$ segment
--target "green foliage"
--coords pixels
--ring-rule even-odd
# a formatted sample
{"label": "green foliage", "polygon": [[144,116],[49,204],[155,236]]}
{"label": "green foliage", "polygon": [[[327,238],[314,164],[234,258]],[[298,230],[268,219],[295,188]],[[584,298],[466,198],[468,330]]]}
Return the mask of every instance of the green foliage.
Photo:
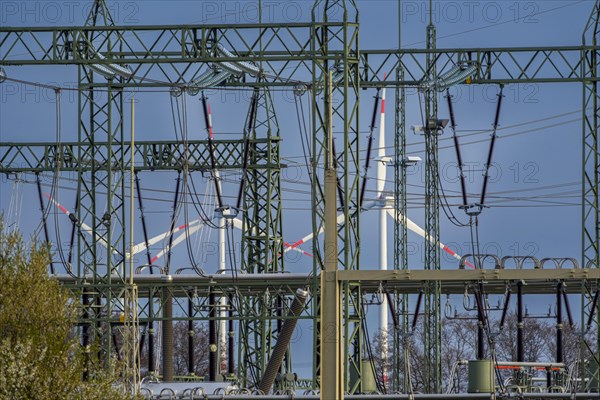
{"label": "green foliage", "polygon": [[[47,274],[50,257],[49,248],[36,244],[26,247],[18,234],[6,234],[0,218],[0,399],[115,399],[126,398],[117,384],[117,375],[106,370],[118,370],[117,366],[108,369],[93,360],[88,360],[74,333],[78,314],[77,303],[66,289],[60,287],[57,281]],[[85,382],[81,381],[86,365],[92,378]]]}

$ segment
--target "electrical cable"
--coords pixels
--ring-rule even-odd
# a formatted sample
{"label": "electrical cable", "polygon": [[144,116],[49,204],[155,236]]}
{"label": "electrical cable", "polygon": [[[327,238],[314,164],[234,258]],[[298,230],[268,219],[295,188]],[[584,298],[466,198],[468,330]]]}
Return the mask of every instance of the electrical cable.
{"label": "electrical cable", "polygon": [[[522,131],[506,134],[498,138],[499,140],[505,138],[514,137],[546,130],[550,128],[558,127],[576,122],[581,122],[581,118],[576,118],[543,126],[538,128],[534,128]],[[508,125],[497,129],[497,131],[505,131],[514,128],[533,124],[563,117],[569,115],[577,114],[582,112],[582,110],[573,111],[554,115],[540,119],[528,121],[512,125]],[[489,133],[493,130],[490,129],[486,130],[480,130],[459,136],[459,138],[463,138],[472,136],[476,136],[487,133]],[[481,139],[461,144],[464,146],[485,142],[489,139]],[[287,156],[283,159],[290,161],[303,158],[302,154],[295,156]],[[407,144],[407,147],[418,146],[422,144],[421,142],[416,142]],[[439,142],[443,142],[452,140],[451,136],[443,138],[439,138]],[[439,150],[454,148],[453,144],[445,146],[440,146]],[[385,149],[393,149],[393,146],[386,146]],[[367,150],[361,150],[361,152],[365,152]],[[297,161],[296,164],[300,164]]]}
{"label": "electrical cable", "polygon": [[[302,122],[305,122],[303,110],[300,110],[298,100],[299,95],[295,95],[294,100],[298,125],[299,134],[302,147],[303,154],[305,162],[305,165],[309,180],[312,186],[312,179],[311,164],[307,155],[310,150],[306,149],[310,149],[308,139],[305,146],[306,124],[303,126]],[[302,101],[300,101],[300,107],[302,107]],[[303,120],[301,123],[301,114]]]}
{"label": "electrical cable", "polygon": [[438,182],[438,197],[444,200],[440,204],[443,211],[446,216],[451,223],[456,226],[461,227],[466,227],[470,224],[461,222],[455,215],[452,210],[446,196],[442,182],[438,172],[437,176]]}
{"label": "electrical cable", "polygon": [[[543,194],[526,197],[488,196],[487,197],[501,199],[490,203],[489,208],[519,208],[542,207],[548,208],[565,206],[580,206],[582,203],[567,203],[547,201],[541,198],[579,198],[578,191],[569,191],[556,194]],[[558,187],[562,185],[550,185],[537,188],[521,189],[516,189],[508,191],[496,192],[494,193],[515,193],[538,190],[546,190],[554,187]],[[422,200],[417,199],[423,196],[414,192],[412,196],[417,196],[418,198],[409,202],[409,204],[415,204],[408,209],[417,209],[422,208]],[[501,205],[500,203],[514,202],[512,201],[530,201],[540,203],[539,205]],[[174,191],[169,190],[150,188],[143,188],[143,192],[162,193],[173,195]],[[170,202],[171,200],[162,198],[145,196],[145,199],[155,202]],[[285,192],[309,195],[309,191],[294,190],[283,188]],[[303,210],[310,211],[310,207],[284,207],[285,210]],[[289,198],[287,202],[295,201],[296,202],[309,202],[310,199]],[[61,186],[62,189],[72,191],[76,189],[68,186]],[[76,181],[76,179],[66,178],[62,178],[63,181]],[[26,184],[35,184],[35,181],[22,181]],[[565,185],[577,185],[580,183],[565,183]],[[224,196],[225,198],[234,199],[234,196]],[[461,204],[450,204],[450,206],[458,206]],[[48,184],[42,183],[42,186],[48,186]],[[158,211],[148,213],[162,213]],[[214,193],[209,197],[214,198]],[[457,196],[446,196],[449,198]],[[293,182],[297,184],[303,182]],[[419,185],[409,185],[417,187]]]}
{"label": "electrical cable", "polygon": [[[36,173],[36,184],[38,191],[38,196],[41,209],[42,216],[42,220],[41,222],[43,226],[44,237],[46,244],[46,246],[50,247],[50,241],[48,228],[47,223],[47,213],[44,204],[39,173]],[[55,270],[54,265],[52,259],[50,259],[50,271],[51,275],[55,275]]]}
{"label": "electrical cable", "polygon": [[8,210],[7,215],[7,222],[6,230],[10,232],[11,228],[13,232],[17,232],[20,219],[20,213],[22,198],[23,186],[21,185],[22,181],[19,177],[20,174],[17,173],[13,182],[10,201]]}
{"label": "electrical cable", "polygon": [[255,138],[255,130],[258,107],[259,93],[260,89],[256,88],[253,93],[250,104],[250,109],[245,126],[242,158],[242,169],[241,176],[236,203],[236,209],[239,210],[241,209],[245,187],[247,179],[249,156],[250,158],[250,138],[254,136]]}
{"label": "electrical cable", "polygon": [[176,187],[175,194],[172,207],[173,211],[168,231],[169,233],[168,237],[164,239],[168,242],[166,247],[163,246],[163,251],[166,251],[165,264],[164,270],[167,275],[170,271],[170,266],[172,247],[174,232],[175,225],[181,210],[180,191],[181,175],[181,171],[178,171],[176,182]]}
{"label": "electrical cable", "polygon": [[[182,96],[182,115],[180,121],[180,126],[182,130],[182,142],[184,147],[183,160],[183,192],[181,198],[187,200],[190,187],[189,179],[190,179],[189,165],[188,128],[188,117],[186,96]],[[185,201],[183,207],[184,211],[185,231],[184,233],[188,258],[194,271],[200,276],[205,276],[205,274],[201,267],[198,266],[191,243],[190,233],[189,202]]]}
{"label": "electrical cable", "polygon": [[[203,222],[205,224],[212,229],[223,229],[213,222],[211,217],[208,214],[205,209],[205,205],[203,205],[198,196],[198,192],[195,185],[192,174],[190,174],[189,181],[192,187],[192,191],[190,191],[191,197],[191,203],[194,207],[200,216],[200,218]],[[209,198],[216,198],[216,195],[209,193],[204,195],[205,200]]]}
{"label": "electrical cable", "polygon": [[[500,387],[501,394],[506,391],[498,364],[497,356],[495,346],[495,342],[492,337],[491,326],[489,319],[489,316],[485,308],[485,304],[483,300],[485,297],[485,292],[483,282],[478,283],[478,294],[476,291],[475,296],[479,296],[481,300],[478,304],[478,307],[482,305],[481,314],[483,316],[484,332],[486,336],[490,353],[494,367],[495,374]],[[471,223],[470,229],[473,252],[475,256],[475,264],[478,269],[483,269],[481,262],[480,242],[478,226],[479,226],[479,216],[470,217]],[[473,235],[473,224],[475,228],[475,238]],[[473,218],[475,222],[473,223]]]}
{"label": "electrical cable", "polygon": [[[61,104],[62,92],[58,89],[54,89],[55,93],[55,138],[59,154],[62,154],[61,148],[62,138],[62,113]],[[72,265],[65,259],[60,231],[60,224],[58,218],[58,213],[54,211],[54,225],[55,235],[57,239],[56,244],[59,257],[63,266],[68,274],[74,278],[76,278],[72,270]],[[60,185],[61,164],[62,160],[59,159],[55,167],[50,194],[51,198],[58,198]],[[76,219],[72,219],[73,228],[75,227]]]}
{"label": "electrical cable", "polygon": [[[463,166],[462,157],[460,149],[460,145],[456,129],[456,124],[455,120],[453,107],[452,102],[452,97],[450,94],[449,89],[447,89],[446,97],[449,111],[450,119],[450,123],[451,129],[453,134],[452,137],[454,144],[457,161],[457,166],[458,166],[460,182],[462,198],[463,198],[463,207],[468,207],[468,197],[466,189],[465,177],[463,171]],[[439,174],[438,177],[439,180]],[[440,183],[441,186],[441,180]]]}
{"label": "electrical cable", "polygon": [[371,124],[369,128],[369,132],[367,150],[362,180],[360,191],[358,209],[362,208],[367,183],[368,179],[368,171],[370,167],[371,155],[374,137],[374,132],[376,125],[377,112],[379,107],[379,103],[381,99],[381,89],[377,89],[373,109]]}
{"label": "electrical cable", "polygon": [[[140,212],[144,242],[147,262],[150,270],[150,274],[153,274],[154,272],[152,267],[150,267],[152,263],[152,258],[148,238],[148,234],[143,204],[143,198],[141,192],[141,186],[139,177],[137,171],[135,171],[135,182],[134,182],[136,189],[138,200],[138,207]],[[130,257],[133,257],[133,254],[130,254]]]}
{"label": "electrical cable", "polygon": [[237,282],[238,276],[238,268],[237,270],[236,265],[237,260],[236,260],[234,251],[235,251],[234,227],[234,226],[233,222],[229,224],[229,228],[230,227],[229,231],[231,239],[229,247],[230,251],[231,268],[232,272],[233,278],[234,283]]}
{"label": "electrical cable", "polygon": [[[466,30],[454,33],[443,35],[438,35],[437,40],[453,37],[478,31],[510,23],[515,23],[530,18],[555,11],[572,6],[582,4],[587,0],[580,0],[578,1],[573,1],[569,2],[568,1],[566,5],[562,5],[557,7],[531,14],[522,16],[518,18],[512,18],[507,20],[489,24],[484,26]],[[402,45],[405,49],[416,45],[425,43],[425,41],[419,41],[408,44]],[[388,51],[397,51],[397,47],[396,49],[388,49]]]}
{"label": "electrical cable", "polygon": [[487,190],[487,186],[489,181],[489,170],[491,166],[492,162],[492,157],[494,152],[494,148],[497,137],[497,130],[499,125],[499,121],[502,102],[503,97],[503,91],[504,85],[500,85],[500,92],[498,95],[498,99],[492,134],[490,141],[489,150],[485,167],[484,177],[479,205],[484,208],[485,202],[485,198]]}
{"label": "electrical cable", "polygon": [[207,98],[203,91],[201,95],[202,108],[204,116],[205,126],[208,136],[209,152],[211,168],[210,172],[214,182],[216,195],[217,195],[218,205],[219,209],[223,210],[223,203],[222,199],[221,190],[218,173],[216,169],[216,164],[214,138],[212,122],[212,117],[210,107],[208,104]]}

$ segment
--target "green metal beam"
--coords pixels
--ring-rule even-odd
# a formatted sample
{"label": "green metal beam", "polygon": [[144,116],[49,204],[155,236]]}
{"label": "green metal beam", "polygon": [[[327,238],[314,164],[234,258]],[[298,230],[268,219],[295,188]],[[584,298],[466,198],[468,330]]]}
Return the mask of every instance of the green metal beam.
{"label": "green metal beam", "polygon": [[[600,202],[599,197],[600,175],[600,151],[599,147],[600,133],[600,94],[597,81],[599,76],[600,54],[597,49],[582,51],[582,53],[583,99],[583,125],[582,130],[583,134],[582,171],[583,184],[582,189],[582,262],[584,267],[600,269]],[[584,369],[582,376],[590,381],[597,381],[600,374],[598,367],[600,363],[600,312],[596,311],[596,315],[589,315],[595,293],[585,282],[581,282],[582,294],[581,311],[582,321],[591,321],[590,328],[596,332],[595,343],[595,351],[582,340],[580,365],[586,365],[587,359],[590,367]],[[600,39],[600,1],[596,1],[584,30],[582,37],[583,45],[597,46]],[[585,322],[581,323],[581,335],[585,335]],[[588,361],[595,358],[595,364]]]}
{"label": "green metal beam", "polygon": [[[265,164],[261,169],[255,168],[247,172],[248,183],[244,186],[243,201],[242,267],[244,272],[255,274],[284,272],[283,251],[281,193],[280,136],[278,121],[269,89],[256,87],[251,102],[246,123],[245,136],[255,143],[258,139],[262,141],[249,156],[249,165]],[[238,376],[246,387],[256,386],[261,380],[276,339],[276,330],[273,321],[277,319],[277,296],[267,293],[262,297],[247,300],[241,313],[255,313],[261,317],[245,322],[240,332],[239,349],[240,359]]]}
{"label": "green metal beam", "polygon": [[[312,177],[312,211],[313,233],[324,227],[325,215],[325,195],[323,187],[326,171],[321,167],[330,161],[336,164],[340,197],[336,206],[344,216],[345,224],[338,226],[338,241],[337,256],[340,269],[359,269],[359,200],[361,168],[359,137],[359,93],[360,89],[358,11],[354,0],[317,0],[313,8],[312,15],[311,51],[312,55],[310,88],[312,92]],[[346,285],[340,289],[342,293],[343,336],[344,340],[342,353],[345,357],[343,370],[345,390],[353,393],[360,390],[360,376],[362,343],[361,320],[360,287]],[[312,269],[315,276],[324,269],[325,249],[317,248],[317,242],[313,241],[314,264]],[[315,342],[315,369],[313,379],[317,382],[321,375],[320,366],[320,340],[321,326],[317,324]],[[340,127],[341,134],[329,141],[330,126]],[[335,75],[336,84],[331,86],[326,82],[330,72]],[[324,90],[331,90],[332,98],[323,95]],[[340,19],[342,23],[332,23],[329,19]],[[315,309],[315,315],[321,315],[320,309]],[[354,376],[355,380],[351,382],[349,376]]]}
{"label": "green metal beam", "polygon": [[[87,142],[35,143],[16,143],[4,142],[0,144],[0,173],[75,171],[107,171],[109,166],[129,169],[131,160],[131,147],[129,143],[119,144],[99,141],[92,144]],[[186,148],[183,143],[175,141],[135,141],[135,171],[176,170],[182,169],[181,161],[185,150],[190,170],[206,171],[211,168],[208,140],[188,141]],[[242,169],[243,140],[214,140],[216,168],[221,169]],[[273,138],[256,138],[250,140],[250,154],[253,161],[249,164],[248,169],[272,168],[271,163],[264,155],[272,148],[277,147],[280,140],[277,136]],[[122,149],[122,156],[116,151]]]}
{"label": "green metal beam", "polygon": [[418,269],[380,271],[382,270],[348,271],[341,271],[338,275],[339,280],[365,283],[370,282],[396,282],[400,284],[412,282],[451,282],[455,281],[464,282],[482,281],[486,282],[519,280],[528,281],[583,280],[591,280],[600,279],[600,269],[594,268],[587,268],[569,269],[557,268],[555,269],[482,269],[434,270]]}
{"label": "green metal beam", "polygon": [[[394,154],[394,209],[395,213],[394,222],[394,270],[404,270],[408,268],[408,230],[406,225],[401,223],[403,216],[407,215],[408,208],[407,203],[407,166],[405,162],[407,156],[406,145],[406,88],[396,87],[395,91]],[[408,337],[409,329],[408,296],[395,291],[394,296],[395,307],[401,317],[401,328],[393,330],[393,363],[396,373],[392,374],[391,390],[402,391],[409,387],[408,374],[408,365],[406,361],[409,356],[409,349],[404,338]],[[396,80],[403,80],[404,72],[400,67],[396,72]],[[401,383],[399,371],[403,371],[402,376]]]}
{"label": "green metal beam", "polygon": [[[455,293],[464,293],[464,286],[479,282],[501,286],[504,294],[505,284],[521,280],[527,283],[523,288],[525,294],[555,294],[557,281],[567,282],[570,294],[581,293],[580,282],[594,282],[600,279],[600,268],[549,268],[547,269],[453,269],[435,270],[413,269],[383,271],[370,269],[353,271],[341,270],[337,273],[339,282],[348,282],[352,284],[360,284],[366,293],[377,293],[383,284],[389,288],[394,288],[403,293],[416,293],[429,282],[440,282],[444,293],[455,288],[461,288]],[[199,295],[208,295],[211,288],[217,292],[229,292],[238,288],[241,293],[250,296],[260,296],[267,290],[273,293],[294,293],[296,289],[304,287],[312,281],[310,274],[275,274],[211,275],[202,276],[192,275],[146,275],[134,275],[134,282],[140,289],[140,299],[147,287],[162,288],[166,286],[172,289],[174,297],[185,297],[191,288],[196,288]],[[66,275],[57,275],[56,279],[68,288],[79,288],[85,281]],[[113,283],[119,282],[119,278],[115,276],[111,278]],[[109,283],[98,284],[100,288]],[[312,294],[317,296],[318,291]]]}
{"label": "green metal beam", "polygon": [[[424,140],[426,153],[425,166],[425,230],[431,239],[425,241],[424,250],[425,270],[440,270],[440,249],[438,244],[440,237],[439,202],[438,139],[439,131],[437,126],[429,127],[429,120],[437,121],[438,115],[437,92],[436,88],[431,87],[423,90],[424,116]],[[428,355],[424,360],[425,379],[424,388],[429,393],[441,393],[442,377],[441,348],[441,323],[440,286],[438,282],[432,282],[425,287],[424,304],[424,354]],[[426,80],[433,83],[438,77],[438,61],[433,52],[429,52],[426,56]],[[430,22],[426,30],[427,49],[432,50],[436,49],[437,32],[430,13]]]}
{"label": "green metal beam", "polygon": [[[344,57],[344,49],[330,48],[326,54],[318,54],[318,49],[311,48],[311,32],[326,29],[343,29],[343,22],[315,22],[310,23],[270,24],[140,26],[5,28],[0,29],[0,66],[37,65],[79,65],[120,63],[132,66],[135,77],[117,87],[153,87],[168,84],[184,84],[192,79],[202,67],[201,63],[234,60],[226,57],[215,57],[212,47],[217,42],[235,51],[238,60],[259,61],[270,71],[269,81],[261,83],[267,86],[295,86],[299,82],[311,82],[311,65],[309,60],[319,57],[334,61]],[[359,64],[361,86],[402,85],[416,86],[427,74],[427,57],[432,56],[440,72],[460,61],[474,61],[480,66],[472,84],[501,83],[523,83],[582,82],[584,78],[582,67],[582,54],[599,50],[596,44],[581,46],[473,48],[451,49],[361,49]],[[105,60],[90,59],[85,52],[87,41],[80,39],[91,33],[104,33],[106,42],[124,40],[124,49],[112,49],[104,54]],[[406,78],[400,82],[390,73],[400,67],[404,69]],[[226,86],[249,86],[243,78],[229,81]],[[160,64],[170,64],[173,68],[166,70],[159,68]],[[266,46],[259,50],[259,37]],[[162,82],[147,82],[146,78],[156,79]],[[383,72],[388,72],[388,80],[383,80]],[[357,25],[350,23],[348,27]]]}

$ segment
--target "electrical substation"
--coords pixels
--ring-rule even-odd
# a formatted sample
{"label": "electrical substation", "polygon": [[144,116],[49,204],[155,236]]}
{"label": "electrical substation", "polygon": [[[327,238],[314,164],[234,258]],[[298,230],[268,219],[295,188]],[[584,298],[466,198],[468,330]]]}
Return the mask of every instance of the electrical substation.
{"label": "electrical substation", "polygon": [[[1,191],[10,202],[2,205],[7,230],[18,226],[23,213],[35,220],[35,236],[55,249],[48,271],[82,303],[78,326],[74,327],[83,347],[97,343],[99,360],[114,358],[126,364],[122,387],[147,399],[509,399],[597,399],[600,395],[600,162],[599,143],[600,111],[599,74],[600,1],[586,1],[589,19],[571,22],[568,29],[580,31],[582,40],[566,46],[439,48],[432,1],[421,36],[427,40],[416,47],[401,46],[402,2],[386,2],[398,21],[379,33],[399,38],[396,48],[379,48],[361,38],[361,9],[369,3],[352,0],[315,0],[304,20],[284,23],[267,21],[262,0],[256,1],[257,23],[190,23],[155,25],[123,24],[112,18],[111,0],[91,0],[83,26],[0,26],[0,85],[17,84],[51,92],[53,116],[41,141],[14,140],[7,128],[21,124],[4,112],[0,146]],[[580,157],[576,161],[581,181],[577,191],[580,207],[580,251],[563,258],[542,254],[499,255],[480,250],[478,228],[495,194],[491,178],[503,122],[512,123],[504,103],[511,87],[524,84],[581,89],[579,109]],[[490,126],[483,141],[481,180],[475,185],[466,178],[464,135],[459,128],[466,118],[452,93],[454,87],[494,86],[495,90],[487,108]],[[296,239],[287,234],[287,209],[294,206],[285,171],[291,167],[286,141],[295,143],[294,155],[300,154],[305,197],[309,205],[300,221],[307,235]],[[149,111],[167,121],[170,132],[151,137],[139,126],[147,99],[153,96],[167,105]],[[549,356],[534,358],[529,351],[534,319],[548,321]],[[442,138],[459,172],[451,201],[441,175],[439,151]],[[441,227],[450,221],[469,234],[471,247],[454,250]],[[462,329],[473,350],[468,360],[448,349],[459,340],[443,330],[452,323]],[[370,233],[360,229],[366,214],[378,214],[377,249],[365,249]],[[408,170],[419,165],[423,179],[416,209]],[[47,72],[67,69],[73,86],[56,82]],[[409,259],[409,238],[418,239],[420,259]],[[239,130],[223,135],[223,120],[236,120]],[[244,101],[231,103],[220,93],[245,93]],[[406,141],[420,141],[424,151],[417,157]],[[499,350],[503,334],[509,336],[509,352]],[[74,97],[74,110],[65,111],[65,96]],[[36,79],[24,78],[20,70],[34,71]],[[292,256],[303,260],[300,268],[289,261]],[[534,307],[549,303],[548,314]],[[407,108],[420,110],[416,118]]]}

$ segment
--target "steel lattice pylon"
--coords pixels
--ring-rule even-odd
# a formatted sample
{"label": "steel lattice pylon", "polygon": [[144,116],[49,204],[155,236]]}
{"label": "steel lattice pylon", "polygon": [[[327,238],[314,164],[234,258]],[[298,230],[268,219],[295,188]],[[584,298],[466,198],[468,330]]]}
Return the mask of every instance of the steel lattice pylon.
{"label": "steel lattice pylon", "polygon": [[[259,169],[252,168],[247,172],[248,183],[244,188],[242,265],[245,273],[276,273],[284,271],[283,258],[282,218],[281,211],[281,177],[279,128],[269,88],[255,88],[253,93],[247,118],[245,134],[250,140],[265,139],[265,143],[253,148],[249,155],[248,165],[256,165],[262,160],[267,163],[267,168]],[[258,319],[244,322],[239,339],[239,376],[246,386],[256,385],[260,382],[275,340],[273,321],[277,318],[276,309],[276,300],[280,294],[276,292],[265,291],[263,295],[256,297],[241,308],[242,315],[250,314],[261,315]]]}
{"label": "steel lattice pylon", "polygon": [[[582,226],[583,235],[582,246],[582,261],[585,267],[600,268],[600,205],[599,201],[600,169],[599,139],[600,125],[600,94],[597,81],[600,56],[598,49],[594,48],[582,53],[583,99],[583,176],[582,213],[583,217]],[[593,325],[596,330],[596,349],[600,349],[600,330],[598,326],[600,319],[600,311],[596,310],[596,315],[589,315],[594,293],[600,289],[597,281],[588,283],[582,281],[582,338],[587,330],[584,321],[587,321],[588,329]],[[600,2],[596,1],[589,20],[583,32],[583,46],[589,44],[596,47],[600,38]],[[582,375],[590,378],[594,376],[597,381],[599,375],[600,355],[593,353],[591,346],[582,339],[581,348],[581,364],[590,366],[582,371]],[[594,359],[595,363],[590,362]]]}
{"label": "steel lattice pylon", "polygon": [[[433,240],[425,242],[425,252],[424,257],[425,269],[440,270],[440,256],[438,242],[440,237],[439,224],[439,202],[438,153],[437,98],[437,90],[434,86],[424,90],[425,144],[426,157],[425,166],[425,230]],[[425,363],[424,367],[426,379],[425,390],[431,393],[439,393],[441,389],[442,378],[441,353],[441,326],[440,291],[438,283],[433,282],[425,289],[424,316],[424,345]],[[427,50],[436,50],[436,29],[430,16],[430,22],[427,28]],[[437,66],[435,58],[430,54],[427,59],[427,81],[434,82],[437,77]]]}
{"label": "steel lattice pylon", "polygon": [[[91,240],[80,228],[77,240],[78,255],[77,276],[87,283],[86,300],[90,303],[84,304],[89,325],[84,327],[84,345],[99,341],[102,350],[98,357],[105,360],[113,353],[114,318],[126,297],[126,284],[128,276],[125,269],[126,240],[125,229],[125,177],[126,171],[122,162],[116,162],[124,159],[123,95],[121,91],[113,90],[112,85],[124,83],[124,78],[116,77],[110,81],[105,93],[100,94],[94,88],[94,84],[100,77],[87,65],[79,65],[79,142],[90,144],[89,151],[84,154],[80,146],[78,158],[88,160],[90,168],[81,168],[77,171],[79,186],[77,204],[77,221],[87,221],[94,228]],[[76,36],[74,43],[86,57],[97,52],[112,52],[122,49],[120,39],[102,30],[96,31],[91,30]],[[115,26],[104,0],[95,0],[85,25],[90,27]],[[112,274],[118,276],[121,283],[116,286],[110,278]],[[96,171],[101,165],[107,165],[103,171]]]}
{"label": "steel lattice pylon", "polygon": [[[338,227],[339,243],[338,252],[339,268],[348,270],[359,269],[359,186],[361,173],[359,163],[359,90],[360,86],[358,36],[358,11],[354,0],[317,0],[312,9],[313,26],[311,36],[312,63],[313,135],[312,178],[312,195],[313,233],[321,230],[324,225],[325,196],[323,190],[324,176],[322,167],[330,151],[334,158],[338,173],[339,212],[344,215],[344,223]],[[343,290],[343,329],[345,340],[344,351],[346,355],[344,372],[346,377],[346,390],[352,393],[360,389],[362,339],[361,326],[361,301],[360,286],[345,283]],[[332,122],[328,110],[329,102],[320,103],[317,99],[327,92],[327,79],[331,70],[336,75],[331,95],[338,101],[332,107]],[[341,150],[330,149],[327,140],[327,130],[331,124],[342,131]],[[315,237],[313,248],[315,277],[324,267],[325,249],[318,249]],[[316,382],[319,378],[320,352],[318,348],[320,327],[317,322],[315,332],[315,369],[313,378]],[[314,315],[320,315],[319,303],[314,302]],[[331,20],[333,15],[342,16],[336,18],[335,22]],[[332,58],[331,53],[337,54]]]}
{"label": "steel lattice pylon", "polygon": [[[407,215],[407,172],[405,163],[407,158],[406,145],[406,89],[398,87],[395,92],[396,100],[395,104],[394,155],[394,208],[395,212],[394,225],[394,269],[401,270],[408,270],[408,230],[405,224],[400,224],[401,216]],[[406,391],[409,386],[408,374],[405,361],[410,357],[408,345],[409,324],[408,307],[408,295],[395,293],[395,307],[400,314],[400,326],[395,327],[394,336],[393,356],[396,373],[392,378],[392,390],[402,390]],[[403,69],[398,67],[396,80],[403,80],[404,74]],[[402,379],[399,377],[402,370]]]}

